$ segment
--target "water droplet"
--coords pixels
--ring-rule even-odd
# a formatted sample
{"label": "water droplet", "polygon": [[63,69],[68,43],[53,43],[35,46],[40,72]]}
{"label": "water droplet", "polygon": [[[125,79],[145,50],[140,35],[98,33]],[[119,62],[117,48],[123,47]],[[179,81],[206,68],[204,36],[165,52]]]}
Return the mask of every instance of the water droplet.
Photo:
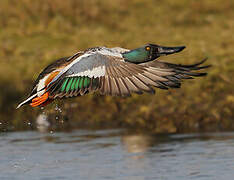
{"label": "water droplet", "polygon": [[14,168],[18,168],[20,166],[16,164],[13,165]]}
{"label": "water droplet", "polygon": [[54,118],[57,120],[60,118],[57,116]]}
{"label": "water droplet", "polygon": [[50,134],[53,134],[53,131],[50,131]]}
{"label": "water droplet", "polygon": [[26,124],[31,125],[31,123],[29,122]]}
{"label": "water droplet", "polygon": [[58,104],[56,104],[55,109],[55,111],[59,111],[57,112],[62,113],[62,111],[60,107],[59,108]]}
{"label": "water droplet", "polygon": [[58,105],[56,103],[55,110],[56,112],[58,109]]}
{"label": "water droplet", "polygon": [[0,122],[0,125],[2,125],[2,122]]}

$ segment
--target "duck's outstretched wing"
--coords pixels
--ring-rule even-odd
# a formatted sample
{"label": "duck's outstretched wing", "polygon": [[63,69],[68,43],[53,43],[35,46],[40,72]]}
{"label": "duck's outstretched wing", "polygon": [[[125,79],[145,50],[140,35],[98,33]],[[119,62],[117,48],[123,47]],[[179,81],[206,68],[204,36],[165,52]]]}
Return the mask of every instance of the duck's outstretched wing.
{"label": "duck's outstretched wing", "polygon": [[89,55],[85,55],[78,60],[66,67],[62,73],[61,73],[48,85],[47,90],[50,94],[50,98],[63,97],[71,97],[85,94],[94,91],[98,91],[102,94],[121,96],[128,96],[132,93],[138,93],[147,92],[154,93],[154,87],[165,89],[172,88],[176,88],[180,87],[181,79],[188,79],[194,76],[204,76],[206,73],[193,72],[202,68],[206,68],[209,66],[198,66],[203,63],[186,66],[166,63],[157,61],[141,64],[134,64],[126,62],[120,57],[102,54],[97,52]]}
{"label": "duck's outstretched wing", "polygon": [[176,64],[169,63],[160,61],[153,61],[146,63],[144,63],[140,64],[140,65],[155,69],[156,68],[160,70],[169,70],[173,72],[175,74],[163,76],[165,78],[169,80],[165,82],[157,82],[160,83],[165,89],[172,88],[179,88],[183,79],[193,79],[193,77],[198,77],[207,75],[207,73],[205,72],[200,72],[199,70],[205,69],[211,67],[211,65],[206,65],[202,66],[202,64],[208,59],[206,58],[201,61],[197,63],[188,65]]}

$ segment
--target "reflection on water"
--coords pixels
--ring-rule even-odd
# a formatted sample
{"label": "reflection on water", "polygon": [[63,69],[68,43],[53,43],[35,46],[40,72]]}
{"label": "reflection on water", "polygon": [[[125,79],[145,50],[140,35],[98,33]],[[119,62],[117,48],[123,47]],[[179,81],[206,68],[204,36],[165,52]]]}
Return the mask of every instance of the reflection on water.
{"label": "reflection on water", "polygon": [[123,135],[121,139],[122,139],[122,142],[126,150],[131,153],[135,153],[146,152],[149,148],[149,147],[153,146],[154,140],[154,138],[152,136],[141,134],[133,135]]}
{"label": "reflection on water", "polygon": [[46,114],[42,113],[41,115],[40,113],[36,119],[36,126],[38,130],[38,131],[43,133],[48,132],[50,126],[50,122],[48,120],[48,116]]}
{"label": "reflection on water", "polygon": [[68,133],[52,133],[26,132],[4,133],[0,134],[0,179],[8,180],[15,179],[101,179],[99,180],[107,179],[136,180],[151,179],[171,179],[175,180],[188,179],[233,179],[234,173],[234,133],[198,134],[166,135],[155,135],[130,133],[122,130],[88,131],[81,130]]}

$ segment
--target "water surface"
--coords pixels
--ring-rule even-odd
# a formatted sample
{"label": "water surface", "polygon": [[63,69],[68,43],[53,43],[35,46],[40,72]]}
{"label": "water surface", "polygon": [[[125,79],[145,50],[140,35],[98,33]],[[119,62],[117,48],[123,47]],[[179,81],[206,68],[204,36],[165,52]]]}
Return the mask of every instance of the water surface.
{"label": "water surface", "polygon": [[160,179],[185,180],[189,179],[208,180],[221,179],[230,180],[234,179],[234,133],[198,134],[166,135],[155,135],[128,133],[123,130],[83,131],[79,130],[68,133],[52,133],[26,132],[0,133],[0,180],[7,180],[21,179],[26,180],[49,180],[60,179],[103,180],[107,179],[122,180],[141,180]]}

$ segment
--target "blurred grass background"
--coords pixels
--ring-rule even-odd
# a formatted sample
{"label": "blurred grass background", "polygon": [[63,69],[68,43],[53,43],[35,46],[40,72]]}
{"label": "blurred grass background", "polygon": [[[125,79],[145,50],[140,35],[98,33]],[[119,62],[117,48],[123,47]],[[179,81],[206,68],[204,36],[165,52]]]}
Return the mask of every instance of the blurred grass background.
{"label": "blurred grass background", "polygon": [[[140,96],[136,95],[130,98],[103,97],[97,94],[55,102],[44,110],[55,124],[62,129],[68,121],[72,127],[125,127],[156,132],[184,132],[207,131],[225,131],[234,129],[234,49],[234,38],[233,34],[234,26],[234,1],[210,0],[182,0],[178,1],[170,0],[115,0],[111,1],[105,0],[42,0],[38,1],[24,0],[0,0],[0,127],[1,131],[31,129],[27,122],[33,123],[42,110],[29,107],[24,107],[18,110],[14,109],[18,103],[24,99],[31,89],[33,82],[42,69],[57,58],[71,55],[80,50],[96,46],[106,46],[111,47],[118,46],[132,49],[148,43],[153,43],[168,46],[186,45],[188,47],[182,53],[161,58],[163,60],[175,63],[194,63],[208,56],[208,63],[213,65],[207,77],[185,82],[180,90],[158,91],[154,96],[146,94]],[[55,111],[55,104],[61,104],[62,114]],[[63,124],[56,119],[69,120]]]}

